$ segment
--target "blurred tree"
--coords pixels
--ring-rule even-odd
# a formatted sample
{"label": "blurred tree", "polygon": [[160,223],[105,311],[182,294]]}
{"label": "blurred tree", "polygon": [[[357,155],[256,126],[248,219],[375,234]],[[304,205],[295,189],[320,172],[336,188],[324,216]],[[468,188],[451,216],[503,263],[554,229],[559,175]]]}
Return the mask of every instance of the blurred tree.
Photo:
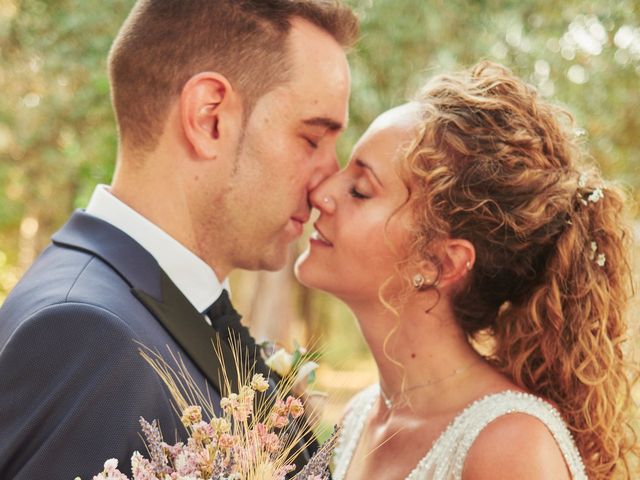
{"label": "blurred tree", "polygon": [[[640,81],[640,4],[635,0],[568,0],[564,2],[545,0],[391,0],[351,1],[362,13],[362,40],[351,55],[353,75],[351,126],[340,144],[340,156],[344,162],[353,143],[378,113],[409,98],[426,78],[488,58],[504,63],[539,88],[542,93],[570,106],[595,158],[607,175],[640,188],[640,172],[635,161],[640,153]],[[116,153],[116,133],[109,101],[106,65],[107,49],[134,0],[113,0],[107,4],[93,0],[0,0],[0,155],[0,300],[73,208],[84,206],[95,184],[110,180]],[[248,292],[237,292],[243,312],[260,311],[260,318],[305,318],[312,336],[328,331],[340,333],[331,338],[336,360],[347,351],[364,351],[345,308],[325,296],[302,291],[282,293],[298,300],[297,314],[276,312],[284,302],[274,298],[264,304],[254,298],[264,288],[277,292],[274,281],[289,285],[290,275],[265,275],[258,281],[249,274],[236,275],[233,282]]]}
{"label": "blurred tree", "polygon": [[52,232],[59,227],[74,207],[84,205],[95,183],[109,181],[115,158],[116,134],[110,105],[106,67],[106,55],[110,44],[132,1],[113,1],[108,9],[101,2],[72,0],[26,1],[0,0],[0,87],[4,93],[0,100],[0,249],[8,270],[0,275],[0,295],[14,283],[17,275],[9,266],[17,266],[20,271],[29,265],[37,252],[45,246]]}

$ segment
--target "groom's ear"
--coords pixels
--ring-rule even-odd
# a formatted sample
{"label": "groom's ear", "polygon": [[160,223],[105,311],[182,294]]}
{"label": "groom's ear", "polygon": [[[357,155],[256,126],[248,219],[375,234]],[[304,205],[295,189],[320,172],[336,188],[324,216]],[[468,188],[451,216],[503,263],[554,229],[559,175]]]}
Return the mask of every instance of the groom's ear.
{"label": "groom's ear", "polygon": [[190,78],[183,88],[180,98],[180,117],[185,136],[192,148],[196,157],[204,159],[215,159],[225,151],[231,149],[229,143],[236,140],[242,124],[242,102],[239,95],[224,76],[215,72],[202,72]]}

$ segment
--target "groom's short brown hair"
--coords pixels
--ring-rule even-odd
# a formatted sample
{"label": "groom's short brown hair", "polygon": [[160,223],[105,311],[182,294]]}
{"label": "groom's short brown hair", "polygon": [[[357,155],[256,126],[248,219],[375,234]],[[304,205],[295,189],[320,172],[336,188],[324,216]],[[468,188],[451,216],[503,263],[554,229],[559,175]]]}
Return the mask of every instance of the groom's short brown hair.
{"label": "groom's short brown hair", "polygon": [[336,0],[138,0],[115,40],[109,56],[109,70],[113,103],[119,128],[121,142],[136,150],[148,151],[154,148],[165,121],[168,108],[190,77],[202,71],[215,71],[225,75],[242,96],[245,108],[245,119],[258,98],[288,79],[288,61],[286,41],[294,17],[305,19],[329,33],[345,48],[352,46],[358,34],[358,19],[348,7]]}

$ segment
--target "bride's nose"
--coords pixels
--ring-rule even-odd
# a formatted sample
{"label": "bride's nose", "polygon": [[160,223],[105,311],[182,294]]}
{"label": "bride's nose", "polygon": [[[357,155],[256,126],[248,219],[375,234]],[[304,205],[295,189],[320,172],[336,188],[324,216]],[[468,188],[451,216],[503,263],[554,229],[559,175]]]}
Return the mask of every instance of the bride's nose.
{"label": "bride's nose", "polygon": [[331,185],[333,184],[332,180],[335,179],[336,175],[327,178],[316,187],[311,193],[310,198],[312,206],[317,209],[322,213],[331,214],[335,212],[336,205],[334,196],[332,193]]}

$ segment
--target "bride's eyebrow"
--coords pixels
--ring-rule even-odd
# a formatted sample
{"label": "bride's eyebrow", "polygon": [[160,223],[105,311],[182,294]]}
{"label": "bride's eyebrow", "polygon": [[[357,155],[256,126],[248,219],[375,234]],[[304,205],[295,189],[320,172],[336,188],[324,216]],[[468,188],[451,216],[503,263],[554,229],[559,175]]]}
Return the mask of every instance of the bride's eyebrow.
{"label": "bride's eyebrow", "polygon": [[379,184],[382,188],[383,187],[383,183],[381,182],[379,177],[376,174],[372,166],[368,164],[364,161],[361,159],[357,159],[356,158],[355,163],[358,167],[368,170]]}

